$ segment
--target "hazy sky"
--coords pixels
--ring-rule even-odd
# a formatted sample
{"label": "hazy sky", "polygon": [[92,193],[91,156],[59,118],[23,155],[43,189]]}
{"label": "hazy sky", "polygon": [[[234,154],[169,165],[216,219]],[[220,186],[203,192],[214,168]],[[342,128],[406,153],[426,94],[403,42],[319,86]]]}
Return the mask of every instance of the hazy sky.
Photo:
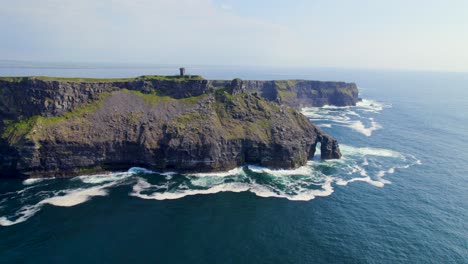
{"label": "hazy sky", "polygon": [[410,69],[456,71],[468,71],[468,0],[275,0],[72,0],[0,0],[0,59],[46,61],[103,62],[174,64],[270,65],[278,66]]}

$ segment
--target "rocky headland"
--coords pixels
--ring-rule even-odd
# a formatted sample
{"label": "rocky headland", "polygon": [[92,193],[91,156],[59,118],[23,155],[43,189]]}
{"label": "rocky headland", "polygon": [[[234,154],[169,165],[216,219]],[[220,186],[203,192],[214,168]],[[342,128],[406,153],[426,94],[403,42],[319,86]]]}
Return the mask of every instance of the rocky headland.
{"label": "rocky headland", "polygon": [[137,78],[119,79],[96,79],[33,77],[0,77],[0,177],[63,177],[108,171],[125,170],[131,167],[139,166],[158,171],[200,172],[223,171],[247,164],[255,164],[272,168],[294,168],[304,165],[314,154],[318,143],[321,143],[321,158],[326,159],[336,159],[342,157],[337,141],[314,125],[296,109],[303,106],[342,105],[353,105],[359,100],[356,84],[299,80],[287,81],[244,81],[237,79],[230,81],[220,81],[206,80],[199,76],[142,76]]}

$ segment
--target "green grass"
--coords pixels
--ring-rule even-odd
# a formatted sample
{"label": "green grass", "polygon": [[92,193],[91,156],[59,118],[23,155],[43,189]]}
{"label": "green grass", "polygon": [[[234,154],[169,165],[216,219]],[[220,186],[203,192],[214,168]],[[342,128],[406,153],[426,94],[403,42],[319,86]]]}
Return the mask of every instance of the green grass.
{"label": "green grass", "polygon": [[[235,139],[250,138],[256,138],[264,142],[271,140],[271,128],[272,122],[269,116],[271,112],[280,110],[280,106],[266,101],[262,99],[258,99],[251,97],[247,99],[244,97],[249,96],[253,96],[248,93],[245,93],[233,95],[229,93],[227,88],[223,87],[215,91],[216,102],[214,106],[221,125],[226,137],[231,140]],[[256,118],[253,120],[242,120],[233,116],[234,113],[251,113]],[[252,108],[252,104],[258,106]],[[249,105],[246,100],[250,101]]]}
{"label": "green grass", "polygon": [[281,99],[287,99],[295,96],[295,93],[292,91],[285,90],[287,91],[282,90],[278,90],[278,94]]}
{"label": "green grass", "polygon": [[14,144],[18,142],[27,135],[28,135],[36,123],[39,117],[35,116],[27,119],[21,120],[17,122],[11,121],[4,121],[5,125],[7,125],[7,126],[2,134],[2,137],[12,144]]}
{"label": "green grass", "polygon": [[21,139],[26,138],[34,139],[34,136],[30,133],[35,130],[41,130],[42,127],[47,126],[53,125],[73,118],[82,117],[84,123],[87,119],[83,117],[84,114],[89,113],[95,111],[101,107],[104,100],[111,93],[103,93],[98,100],[88,103],[81,107],[71,112],[67,112],[59,116],[55,117],[46,117],[37,115],[26,119],[21,118],[17,121],[5,120],[4,123],[6,127],[1,136],[12,144],[18,143]]}
{"label": "green grass", "polygon": [[148,93],[143,93],[139,91],[124,89],[122,89],[122,91],[134,94],[143,99],[145,103],[154,106],[160,103],[168,102],[172,101],[176,101],[189,105],[193,105],[197,103],[203,98],[207,96],[208,95],[204,94],[197,96],[193,96],[185,98],[177,99],[170,97],[170,96],[158,94],[157,91],[156,92],[147,94]]}
{"label": "green grass", "polygon": [[296,80],[276,80],[278,81],[274,81],[274,82],[276,86],[279,90],[287,90],[291,88],[296,86],[298,81]]}
{"label": "green grass", "polygon": [[153,75],[148,75],[144,76],[141,76],[136,79],[150,80],[154,80],[171,81],[179,81],[198,80],[203,80],[205,79],[201,76],[195,75],[186,75],[182,77],[178,75],[171,76]]}
{"label": "green grass", "polygon": [[31,77],[0,77],[0,81],[15,82],[20,82],[28,80]]}
{"label": "green grass", "polygon": [[[231,101],[235,98],[234,97],[230,92],[229,88],[228,87],[220,86],[214,92],[215,97],[217,100],[222,102]],[[244,94],[239,94],[235,96],[241,96]]]}
{"label": "green grass", "polygon": [[[4,124],[5,128],[1,136],[12,144],[18,143],[21,139],[26,138],[33,139],[40,135],[40,132],[46,127],[59,124],[72,119],[79,122],[87,122],[86,114],[91,113],[101,108],[105,98],[111,95],[111,92],[103,92],[98,99],[86,103],[80,107],[70,112],[66,112],[59,116],[52,117],[34,116],[27,119],[21,119],[17,121],[8,120],[4,120]],[[160,103],[169,102],[179,102],[188,105],[195,105],[203,98],[207,96],[206,94],[181,99],[177,99],[167,96],[155,94],[146,94],[138,91],[123,89],[122,91],[134,94],[143,99],[145,103],[154,106]],[[136,122],[141,117],[141,113],[137,113],[128,117],[131,122]],[[188,123],[191,118],[199,118],[193,114],[182,118],[180,121],[183,123]],[[35,133],[31,134],[32,130],[37,130]]]}
{"label": "green grass", "polygon": [[284,90],[288,88],[288,85],[286,81],[275,81],[274,83],[276,87],[276,88]]}
{"label": "green grass", "polygon": [[122,89],[122,91],[136,95],[141,98],[142,98],[145,103],[150,105],[153,106],[157,105],[159,103],[163,102],[167,102],[171,100],[172,99],[173,101],[173,98],[169,97],[170,96],[159,95],[155,93],[146,94],[139,91],[124,89]]}
{"label": "green grass", "polygon": [[139,112],[135,113],[129,113],[127,116],[128,121],[132,123],[133,124],[138,124],[139,119],[144,115],[143,112]]}
{"label": "green grass", "polygon": [[345,94],[351,97],[353,96],[353,91],[351,89],[347,88],[338,88],[338,89],[340,92]]}
{"label": "green grass", "polygon": [[172,81],[181,81],[200,80],[204,80],[203,76],[193,75],[187,75],[182,77],[178,75],[171,76],[155,75],[145,75],[147,76],[142,76],[131,78],[90,78],[68,77],[59,77],[41,76],[19,77],[0,77],[0,81],[16,82],[20,82],[32,79],[47,81],[55,81],[78,82],[127,82],[143,80],[149,80]]}
{"label": "green grass", "polygon": [[278,97],[282,99],[288,99],[292,97],[296,96],[295,92],[294,92],[290,89],[294,89],[297,83],[297,81],[293,80],[285,80],[283,81],[275,81],[275,85],[277,89],[278,93]]}
{"label": "green grass", "polygon": [[30,78],[35,79],[46,81],[57,81],[78,82],[123,82],[134,81],[138,79],[136,78],[81,78],[75,77],[77,78],[69,77],[57,77],[39,76],[35,76]]}
{"label": "green grass", "polygon": [[200,129],[202,128],[198,126],[200,126],[202,122],[199,121],[203,119],[203,117],[200,113],[195,111],[196,112],[191,112],[185,113],[181,115],[174,119],[173,124],[175,124],[177,128],[182,129],[184,129],[189,125],[196,129]]}
{"label": "green grass", "polygon": [[63,114],[59,116],[53,117],[48,117],[38,116],[37,119],[37,123],[40,125],[45,125],[45,126],[59,123],[63,121],[78,117],[82,117],[83,115],[87,113],[91,113],[101,108],[104,101],[111,93],[107,92],[103,92],[105,93],[100,94],[98,99],[91,102],[86,103],[82,106],[70,112],[66,112]]}
{"label": "green grass", "polygon": [[175,99],[187,105],[193,105],[197,104],[200,100],[208,96],[207,94],[201,94],[203,95],[196,96],[186,97],[188,98]]}

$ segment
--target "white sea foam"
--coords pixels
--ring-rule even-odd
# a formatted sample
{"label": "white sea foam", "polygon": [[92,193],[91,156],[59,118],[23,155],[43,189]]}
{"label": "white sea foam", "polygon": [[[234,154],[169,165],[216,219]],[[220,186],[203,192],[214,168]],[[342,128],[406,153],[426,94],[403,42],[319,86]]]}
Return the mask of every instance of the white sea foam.
{"label": "white sea foam", "polygon": [[[364,182],[380,188],[391,182],[383,178],[388,174],[392,174],[398,169],[404,169],[416,164],[422,164],[415,157],[387,149],[341,145],[343,158],[339,160],[315,161],[309,161],[306,166],[291,170],[274,170],[257,166],[250,166],[238,168],[229,171],[213,173],[179,174],[174,172],[166,173],[159,173],[140,168],[132,168],[127,172],[77,177],[70,180],[74,188],[61,189],[50,191],[40,191],[41,184],[34,184],[41,181],[32,181],[24,184],[31,184],[20,191],[1,194],[8,199],[20,198],[26,203],[10,216],[0,216],[0,225],[4,226],[17,224],[25,221],[36,213],[46,204],[55,206],[68,207],[84,203],[95,197],[108,195],[109,189],[113,187],[125,184],[132,184],[132,190],[128,195],[144,199],[160,200],[179,199],[187,196],[219,193],[224,192],[250,192],[260,197],[270,197],[283,198],[295,201],[308,201],[318,197],[330,196],[334,191],[334,186],[344,186],[354,182]],[[5,210],[5,205],[0,202],[2,206],[1,210]],[[52,180],[48,187],[54,186]]]}
{"label": "white sea foam", "polygon": [[375,131],[382,128],[382,126],[376,122],[371,118],[370,119],[371,122],[369,127],[366,127],[361,121],[357,121],[349,122],[348,125],[351,128],[365,135],[366,136],[370,137],[374,131]]}
{"label": "white sea foam", "polygon": [[[27,203],[28,199],[33,199],[37,196],[46,196],[42,200],[22,207],[11,216],[0,216],[0,226],[8,226],[23,222],[30,218],[42,208],[46,204],[63,207],[69,207],[84,203],[93,197],[100,196],[106,196],[108,193],[107,189],[118,184],[133,174],[129,172],[125,172],[121,173],[114,173],[103,175],[83,176],[70,179],[70,181],[80,181],[86,185],[78,188],[52,191],[41,191],[34,193],[35,185],[13,193],[13,195],[17,195],[20,197],[27,196],[24,198]],[[26,195],[26,191],[34,192],[26,196]],[[30,184],[38,182],[37,180]]]}
{"label": "white sea foam", "polygon": [[357,103],[357,107],[358,107],[368,112],[379,113],[385,108],[387,108],[391,107],[391,104],[379,102],[374,100],[364,99],[363,100]]}
{"label": "white sea foam", "polygon": [[28,179],[27,179],[23,181],[23,185],[32,185],[39,182],[43,181],[43,179],[39,178],[30,178]]}
{"label": "white sea foam", "polygon": [[345,186],[349,183],[360,181],[369,183],[370,184],[377,187],[383,187],[385,184],[385,182],[373,180],[368,176],[360,178],[353,178],[349,180],[337,179],[336,182],[337,185]]}
{"label": "white sea foam", "polygon": [[[350,179],[346,179],[339,177],[336,178],[336,184],[344,186],[350,183],[359,181],[368,183],[378,187],[382,187],[386,184],[390,184],[391,182],[383,178],[385,175],[394,173],[396,169],[404,169],[409,167],[418,163],[416,159],[410,155],[404,155],[396,151],[386,149],[366,147],[360,148],[342,144],[340,147],[343,154],[343,159],[346,163],[347,169],[344,171],[347,171],[349,175],[359,175],[362,177],[354,177]],[[391,164],[394,166],[388,167],[380,163],[385,162],[385,159],[389,159],[386,164]],[[373,168],[374,172],[370,173],[368,168]],[[361,160],[360,164],[355,162]]]}
{"label": "white sea foam", "polygon": [[141,173],[145,173],[147,174],[156,173],[152,171],[144,168],[138,167],[133,167],[128,170],[128,173],[132,174]]}
{"label": "white sea foam", "polygon": [[266,173],[272,175],[277,176],[300,175],[308,175],[312,174],[313,170],[312,167],[308,166],[303,166],[296,169],[287,170],[283,169],[278,169],[276,170],[258,166],[249,165],[248,168],[249,169],[254,172],[259,173]]}
{"label": "white sea foam", "polygon": [[4,193],[1,193],[0,196],[5,197],[12,195],[20,195],[30,190],[35,188],[37,186],[35,185],[31,185],[33,186],[29,186],[17,191],[8,192]]}
{"label": "white sea foam", "polygon": [[[142,178],[138,178],[137,183],[133,186],[133,190],[129,195],[143,199],[162,200],[179,199],[187,196],[207,194],[213,194],[223,192],[251,192],[260,197],[271,197],[284,198],[297,201],[307,201],[319,196],[327,196],[333,193],[333,188],[332,186],[333,178],[329,176],[324,182],[318,185],[319,189],[309,189],[305,187],[298,187],[301,185],[291,180],[282,182],[288,185],[295,185],[294,188],[298,191],[294,193],[289,193],[276,187],[269,185],[260,184],[254,181],[250,183],[238,182],[227,182],[211,183],[199,189],[179,188],[175,190],[167,191],[167,186],[157,185],[152,185]],[[286,190],[292,186],[286,186]]]}
{"label": "white sea foam", "polygon": [[15,220],[11,220],[4,216],[0,217],[0,226],[9,226],[23,222],[27,220],[32,216],[39,211],[41,206],[37,205],[32,205],[34,206],[25,206],[20,209],[16,214],[16,218]]}
{"label": "white sea foam", "polygon": [[343,144],[340,144],[340,149],[343,154],[344,157],[349,156],[357,156],[355,155],[364,156],[374,156],[387,157],[403,159],[404,157],[401,153],[392,150],[379,148],[365,147],[355,147]]}
{"label": "white sea foam", "polygon": [[[43,205],[48,204],[55,206],[65,207],[69,207],[77,205],[83,203],[96,196],[107,196],[107,191],[103,189],[111,186],[110,183],[109,185],[92,187],[87,189],[83,188],[71,190],[66,190],[57,192],[56,191],[57,195],[44,199],[37,203],[33,205],[28,205],[24,206],[17,211],[13,216],[9,217],[4,216],[0,217],[0,226],[7,226],[12,225],[26,221],[28,219],[38,212],[42,207]],[[59,193],[64,193],[64,195],[57,194]]]}
{"label": "white sea foam", "polygon": [[299,188],[297,193],[293,194],[287,193],[279,189],[273,189],[266,186],[257,184],[252,186],[249,189],[249,191],[261,197],[268,197],[285,198],[289,200],[296,201],[309,201],[318,197],[323,197],[331,195],[334,191],[332,186],[333,178],[331,177],[326,177],[324,182],[321,184],[320,189]]}
{"label": "white sea foam", "polygon": [[242,173],[243,173],[243,169],[240,167],[228,171],[220,172],[201,173],[197,173],[185,174],[187,175],[199,177],[225,177],[235,175]]}
{"label": "white sea foam", "polygon": [[[357,147],[346,145],[340,145],[344,157],[340,160],[316,161],[309,161],[306,166],[291,170],[274,170],[256,166],[249,166],[245,168],[237,168],[229,171],[212,173],[178,174],[174,172],[161,173],[135,167],[126,172],[101,175],[83,176],[71,179],[73,188],[61,189],[50,191],[41,191],[39,183],[45,179],[30,179],[23,181],[23,185],[30,185],[22,190],[1,194],[8,199],[20,199],[26,203],[15,212],[12,216],[0,216],[0,225],[4,226],[17,224],[25,221],[36,213],[45,205],[49,205],[65,207],[76,206],[98,196],[107,196],[110,188],[124,184],[132,184],[132,190],[128,195],[144,199],[160,200],[179,199],[187,196],[220,193],[220,192],[250,192],[260,197],[272,197],[283,198],[296,201],[308,201],[318,197],[330,196],[334,191],[334,186],[344,186],[354,182],[364,182],[377,187],[382,187],[391,182],[383,178],[387,175],[393,173],[399,169],[404,169],[417,164],[422,164],[415,157],[387,149],[367,147]],[[373,118],[390,105],[370,100],[363,100],[355,106],[338,107],[334,106],[327,106],[319,108],[304,108],[303,113],[310,119],[322,127],[329,128],[340,126],[349,128],[366,136],[371,136],[374,132],[383,127]],[[1,210],[5,210],[4,198],[1,203]]]}
{"label": "white sea foam", "polygon": [[[329,196],[333,191],[332,185],[333,181],[333,177],[329,177],[317,178],[313,172],[313,168],[309,166],[305,166],[292,170],[273,170],[257,166],[248,166],[248,170],[270,176],[266,178],[264,178],[260,184],[256,179],[246,175],[242,168],[235,169],[221,175],[217,173],[189,175],[185,176],[191,188],[186,188],[187,184],[183,184],[184,188],[180,186],[170,188],[168,182],[161,184],[150,184],[146,179],[139,177],[137,183],[133,186],[133,190],[129,195],[145,199],[163,200],[170,199],[178,199],[187,196],[205,194],[212,194],[222,192],[244,192],[249,191],[261,197],[274,197],[305,201],[313,199],[318,196]],[[233,178],[237,181],[232,182]]]}
{"label": "white sea foam", "polygon": [[30,178],[26,179],[22,182],[24,186],[25,185],[33,185],[37,183],[43,182],[43,181],[55,179],[56,178],[51,177],[49,178]]}
{"label": "white sea foam", "polygon": [[[234,176],[235,175],[228,175],[224,176],[196,176],[188,177],[190,180],[191,185],[196,186],[203,187],[215,185],[225,183],[223,182],[227,179],[226,178]],[[246,175],[242,173],[238,175]]]}
{"label": "white sea foam", "polygon": [[[355,106],[351,106],[339,107],[335,106],[313,107],[303,108],[302,113],[308,117],[311,121],[317,122],[319,127],[331,127],[335,125],[347,127],[364,135],[370,137],[374,131],[381,129],[383,127],[372,117],[368,115],[373,114],[378,114],[385,108],[390,107],[391,105],[371,100],[364,99]],[[324,124],[321,122],[327,122]]]}
{"label": "white sea foam", "polygon": [[88,188],[82,188],[62,191],[66,194],[63,195],[55,196],[42,200],[39,204],[47,204],[64,207],[69,207],[77,205],[83,203],[96,196],[105,196],[109,193],[104,189],[111,186],[114,184],[106,184],[108,185],[99,186]]}
{"label": "white sea foam", "polygon": [[153,185],[149,184],[146,180],[142,178],[138,178],[137,183],[133,187],[133,192],[130,193],[131,196],[138,197],[143,199],[164,200],[179,199],[187,196],[201,194],[212,194],[216,193],[229,191],[230,192],[241,192],[246,191],[249,189],[248,185],[241,183],[227,183],[215,185],[210,188],[206,189],[194,189],[176,190],[172,192],[168,191],[164,192],[158,192],[156,191],[149,194],[143,194],[143,192],[156,188],[157,190],[163,186],[157,185]]}
{"label": "white sea foam", "polygon": [[[389,174],[393,174],[398,169],[406,169],[412,166],[421,164],[421,161],[417,159],[411,155],[405,155],[401,153],[391,150],[386,149],[363,147],[365,148],[358,148],[350,146],[342,145],[343,153],[347,160],[348,158],[352,160],[358,158],[361,156],[366,158],[365,165],[369,166],[370,164],[375,169],[381,169],[372,174],[370,179],[354,179],[346,181],[337,182],[337,184],[342,184],[355,181],[365,181],[376,186],[380,187],[385,184],[389,184],[392,182],[383,178],[383,177]],[[387,164],[393,164],[390,166],[386,165],[386,166],[380,164],[381,159],[377,159],[371,164],[368,163],[367,157],[371,157],[374,156],[389,159],[391,161]]]}
{"label": "white sea foam", "polygon": [[363,166],[365,166],[369,165],[368,159],[365,157],[363,162],[362,163]]}
{"label": "white sea foam", "polygon": [[135,173],[129,171],[129,172],[114,173],[95,175],[86,175],[73,178],[75,180],[79,180],[83,182],[83,183],[96,184],[119,181],[129,177]]}
{"label": "white sea foam", "polygon": [[177,172],[170,171],[168,172],[160,172],[154,171],[139,167],[133,167],[129,169],[128,172],[129,173],[133,175],[134,174],[142,173],[143,174],[157,174],[167,176],[171,176],[177,174]]}

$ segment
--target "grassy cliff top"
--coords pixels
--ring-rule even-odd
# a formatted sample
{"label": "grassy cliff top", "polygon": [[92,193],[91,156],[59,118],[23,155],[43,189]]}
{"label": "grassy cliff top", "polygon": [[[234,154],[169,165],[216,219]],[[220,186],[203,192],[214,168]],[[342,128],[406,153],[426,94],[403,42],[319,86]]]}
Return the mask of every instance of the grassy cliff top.
{"label": "grassy cliff top", "polygon": [[145,75],[141,76],[132,78],[92,78],[70,77],[61,77],[39,76],[15,77],[0,77],[0,81],[16,82],[20,82],[25,81],[30,79],[34,79],[46,81],[56,81],[79,82],[125,82],[143,80],[150,80],[173,81],[177,81],[200,80],[204,80],[203,76],[195,75],[187,75],[182,77],[178,75],[171,76],[155,75]]}

